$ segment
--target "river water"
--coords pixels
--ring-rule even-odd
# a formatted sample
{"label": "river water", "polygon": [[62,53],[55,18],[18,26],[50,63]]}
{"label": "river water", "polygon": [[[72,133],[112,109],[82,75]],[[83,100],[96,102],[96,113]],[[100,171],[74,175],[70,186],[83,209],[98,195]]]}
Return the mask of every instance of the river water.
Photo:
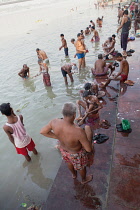
{"label": "river water", "polygon": [[[86,80],[91,81],[93,80],[90,69],[93,65],[98,54],[102,51],[101,44],[110,36],[116,32],[117,22],[117,8],[94,9],[93,1],[84,0],[59,2],[51,1],[38,1],[33,1],[4,6],[0,6],[1,17],[0,24],[2,29],[0,34],[1,46],[0,67],[1,65],[0,78],[1,79],[0,86],[0,103],[10,102],[15,111],[20,109],[20,113],[24,116],[24,123],[27,130],[30,135],[34,140],[39,154],[38,156],[31,155],[33,162],[27,163],[22,155],[17,155],[13,146],[8,139],[2,128],[7,119],[1,115],[0,125],[1,131],[1,137],[0,152],[1,156],[0,169],[0,210],[6,209],[11,210],[21,209],[20,204],[25,202],[29,205],[34,202],[41,205],[45,203],[49,192],[61,163],[61,157],[59,153],[54,147],[56,144],[56,140],[43,137],[39,133],[41,128],[48,123],[50,119],[61,117],[61,108],[64,103],[70,101],[75,103],[79,96],[78,92]],[[95,22],[96,17],[104,15],[104,22],[102,28],[98,28],[101,39],[97,45],[90,43],[91,35],[85,39],[89,52],[86,56],[87,67],[78,75],[74,75],[74,84],[66,87],[64,83],[60,68],[61,64],[66,62],[63,50],[58,50],[61,45],[59,34],[64,33],[68,43],[70,60],[77,63],[77,59],[74,58],[75,50],[74,46],[70,42],[71,38],[76,38],[77,33],[88,26],[91,19]],[[39,69],[37,62],[36,47],[46,51],[50,61],[50,72],[52,87],[46,88],[44,87],[41,76],[24,81],[17,75],[25,62],[30,67],[31,77],[38,73]],[[69,10],[74,7],[74,11]],[[116,43],[119,44],[119,39]]]}

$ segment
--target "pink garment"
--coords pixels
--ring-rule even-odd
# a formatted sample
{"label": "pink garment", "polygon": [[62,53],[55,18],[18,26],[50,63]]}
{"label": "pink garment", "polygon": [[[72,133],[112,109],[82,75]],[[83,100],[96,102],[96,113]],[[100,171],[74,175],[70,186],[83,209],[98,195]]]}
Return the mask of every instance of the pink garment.
{"label": "pink garment", "polygon": [[31,137],[27,134],[25,129],[21,121],[19,116],[16,117],[18,117],[18,121],[16,123],[12,124],[6,123],[6,125],[11,127],[13,129],[13,133],[12,135],[14,139],[15,146],[19,148],[22,148],[28,145],[31,141]]}

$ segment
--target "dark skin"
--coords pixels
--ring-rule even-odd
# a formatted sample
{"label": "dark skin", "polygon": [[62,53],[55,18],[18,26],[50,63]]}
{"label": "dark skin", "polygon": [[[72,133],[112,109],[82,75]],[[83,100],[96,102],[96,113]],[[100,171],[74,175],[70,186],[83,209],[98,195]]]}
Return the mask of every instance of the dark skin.
{"label": "dark skin", "polygon": [[107,83],[101,83],[101,87],[103,88],[107,86],[111,81],[112,80],[121,80],[122,78],[121,79],[121,74],[128,76],[129,72],[129,65],[127,61],[127,60],[122,57],[117,57],[116,60],[120,62],[120,71],[115,75],[112,74],[111,76],[113,76],[113,78],[109,78],[106,82]]}
{"label": "dark skin", "polygon": [[23,67],[19,73],[18,74],[19,76],[25,79],[25,77],[27,77],[28,76],[29,78],[29,67],[27,65],[23,65]]}
{"label": "dark skin", "polygon": [[[84,101],[79,100],[77,101],[79,116],[76,120],[80,121],[78,123],[78,125],[82,125],[87,117],[91,115],[94,117],[96,117],[98,115],[98,111],[102,108],[102,106],[99,102],[97,97],[92,95],[90,95],[88,96],[83,98]],[[85,109],[85,113],[83,117],[81,111],[80,106],[81,106]]]}
{"label": "dark skin", "polygon": [[[13,134],[13,130],[10,126],[4,125],[3,128],[12,144],[15,146],[14,139],[12,135]],[[13,124],[17,122],[18,120],[17,116],[14,114],[13,109],[12,112],[10,116],[7,116],[8,122],[9,124]],[[27,161],[31,161],[31,157],[28,155],[26,156],[25,157]],[[23,116],[21,115],[19,116],[22,123],[24,126],[23,121]],[[36,156],[37,155],[37,151],[34,147],[33,152]]]}

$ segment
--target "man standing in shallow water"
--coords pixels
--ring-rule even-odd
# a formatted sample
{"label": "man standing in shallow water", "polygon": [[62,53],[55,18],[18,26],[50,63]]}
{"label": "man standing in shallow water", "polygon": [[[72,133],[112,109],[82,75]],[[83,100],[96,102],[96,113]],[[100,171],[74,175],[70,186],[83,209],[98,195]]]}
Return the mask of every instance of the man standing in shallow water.
{"label": "man standing in shallow water", "polygon": [[87,51],[86,52],[86,47],[83,40],[83,35],[80,33],[78,33],[77,36],[77,41],[75,43],[76,50],[76,54],[78,58],[79,66],[79,70],[82,68],[80,67],[84,68],[85,66],[85,54]]}
{"label": "man standing in shallow water", "polygon": [[73,179],[77,178],[77,172],[78,170],[80,174],[82,179],[82,184],[86,184],[86,183],[91,181],[93,177],[92,175],[87,175],[86,168],[88,166],[92,165],[93,161],[93,155],[92,140],[93,134],[91,129],[89,126],[85,126],[85,130],[77,126],[74,122],[76,115],[76,108],[75,104],[69,102],[64,104],[62,111],[64,118],[60,119],[55,119],[49,122],[45,127],[41,129],[40,133],[45,136],[51,138],[58,139],[60,142],[60,146],[59,148],[63,158],[67,164],[70,171],[71,171]]}
{"label": "man standing in shallow water", "polygon": [[46,55],[45,51],[41,50],[38,48],[36,50],[38,58],[39,59],[43,60],[43,63],[49,64],[49,60],[47,54]]}
{"label": "man standing in shallow water", "polygon": [[67,42],[65,38],[64,39],[64,34],[60,34],[62,45],[59,49],[60,51],[63,47],[64,49],[65,55],[67,58],[68,54],[68,51]]}
{"label": "man standing in shallow water", "polygon": [[23,117],[22,115],[16,116],[13,111],[13,110],[10,105],[10,103],[4,103],[0,105],[0,110],[2,114],[6,116],[8,121],[7,122],[3,127],[4,130],[8,136],[11,142],[15,147],[18,154],[22,154],[25,158],[27,161],[31,161],[31,158],[28,153],[28,150],[33,152],[36,156],[38,154],[37,150],[35,148],[35,144],[31,137],[27,134],[25,129],[24,126],[23,121]]}

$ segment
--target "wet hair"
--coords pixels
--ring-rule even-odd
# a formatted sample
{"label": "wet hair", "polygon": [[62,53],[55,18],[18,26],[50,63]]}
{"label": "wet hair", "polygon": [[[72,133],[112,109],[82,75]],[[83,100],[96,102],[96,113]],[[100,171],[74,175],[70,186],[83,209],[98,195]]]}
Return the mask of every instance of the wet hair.
{"label": "wet hair", "polygon": [[115,56],[116,58],[121,57],[122,57],[122,54],[121,53],[117,53]]}
{"label": "wet hair", "polygon": [[83,98],[88,97],[90,94],[91,93],[87,90],[86,89],[83,93]]}
{"label": "wet hair", "polygon": [[123,12],[123,16],[124,14],[127,15],[128,15],[128,10],[126,10]]}
{"label": "wet hair", "polygon": [[60,37],[63,37],[64,35],[65,34],[60,34]]}
{"label": "wet hair", "polygon": [[91,86],[91,83],[86,83],[84,86],[85,91],[86,90],[90,90]]}
{"label": "wet hair", "polygon": [[78,32],[77,37],[80,37],[81,35],[81,33],[79,33]]}
{"label": "wet hair", "polygon": [[91,23],[94,21],[90,20]]}
{"label": "wet hair", "polygon": [[92,29],[95,29],[95,26],[92,26]]}
{"label": "wet hair", "polygon": [[71,42],[75,42],[75,39],[73,38],[72,37]]}
{"label": "wet hair", "polygon": [[99,54],[98,57],[98,59],[103,59],[103,58],[102,54]]}
{"label": "wet hair", "polygon": [[108,40],[111,41],[112,41],[112,37],[109,37]]}
{"label": "wet hair", "polygon": [[12,108],[10,107],[10,103],[4,103],[0,105],[0,109],[1,113],[7,116],[10,116],[12,113]]}
{"label": "wet hair", "polygon": [[114,34],[111,36],[115,38],[117,36]]}
{"label": "wet hair", "polygon": [[39,51],[41,49],[37,48],[36,51]]}
{"label": "wet hair", "polygon": [[68,102],[64,104],[62,109],[62,113],[64,117],[70,117],[74,116],[75,113],[76,115],[76,105],[75,104],[71,102]]}
{"label": "wet hair", "polygon": [[89,27],[86,27],[86,29],[89,29]]}

